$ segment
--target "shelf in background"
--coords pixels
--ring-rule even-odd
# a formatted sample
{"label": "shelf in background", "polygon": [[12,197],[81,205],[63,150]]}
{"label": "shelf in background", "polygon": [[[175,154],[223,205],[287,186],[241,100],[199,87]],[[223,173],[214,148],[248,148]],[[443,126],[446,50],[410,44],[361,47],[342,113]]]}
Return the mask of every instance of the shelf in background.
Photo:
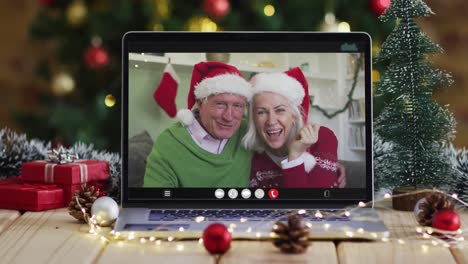
{"label": "shelf in background", "polygon": [[304,73],[304,76],[308,79],[314,79],[330,81],[337,81],[337,76],[332,75],[320,74],[308,73]]}
{"label": "shelf in background", "polygon": [[365,151],[366,150],[365,147],[349,147],[350,150],[357,151]]}
{"label": "shelf in background", "polygon": [[[135,53],[130,53],[129,56],[129,60],[131,61],[144,62],[158,63],[162,63],[164,64],[168,63],[169,58],[164,56],[147,55]],[[182,60],[171,59],[171,63],[174,64],[186,66],[193,66],[195,62],[185,61],[187,60],[182,61]]]}
{"label": "shelf in background", "polygon": [[[164,56],[160,56],[144,54],[136,53],[129,53],[129,60],[135,62],[154,63],[167,64],[170,57]],[[285,68],[259,67],[245,64],[241,64],[236,66],[240,71],[245,72],[280,72],[288,70]],[[332,75],[320,74],[304,73],[305,77],[312,80],[337,81],[337,76]],[[202,61],[206,61],[205,59],[197,60],[171,58],[171,63],[174,65],[187,66],[191,67],[195,64]],[[144,67],[141,63],[139,66]]]}
{"label": "shelf in background", "polygon": [[[154,63],[167,64],[169,59],[169,58],[165,56],[145,55],[147,54],[129,53],[129,60],[135,62]],[[276,68],[259,67],[247,65],[240,65],[237,67],[240,71],[247,72],[275,72],[284,71],[288,69]],[[203,61],[207,61],[204,59],[197,60],[183,59],[171,58],[172,65],[186,66],[191,67],[197,63]]]}
{"label": "shelf in background", "polygon": [[[353,80],[354,74],[348,74],[346,77],[347,80]],[[358,78],[363,78],[364,76],[364,72],[362,71],[361,70],[358,74]]]}
{"label": "shelf in background", "polygon": [[352,119],[348,120],[349,123],[356,124],[365,124],[365,119]]}

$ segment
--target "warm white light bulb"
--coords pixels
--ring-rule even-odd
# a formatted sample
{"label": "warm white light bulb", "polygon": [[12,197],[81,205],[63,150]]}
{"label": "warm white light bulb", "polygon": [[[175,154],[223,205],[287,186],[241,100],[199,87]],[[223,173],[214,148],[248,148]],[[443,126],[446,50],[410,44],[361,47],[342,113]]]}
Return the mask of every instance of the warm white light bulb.
{"label": "warm white light bulb", "polygon": [[345,22],[340,22],[338,25],[338,32],[350,32],[351,30],[349,23]]}
{"label": "warm white light bulb", "polygon": [[315,217],[320,218],[324,217],[323,216],[320,211],[316,210],[318,211],[315,213]]}

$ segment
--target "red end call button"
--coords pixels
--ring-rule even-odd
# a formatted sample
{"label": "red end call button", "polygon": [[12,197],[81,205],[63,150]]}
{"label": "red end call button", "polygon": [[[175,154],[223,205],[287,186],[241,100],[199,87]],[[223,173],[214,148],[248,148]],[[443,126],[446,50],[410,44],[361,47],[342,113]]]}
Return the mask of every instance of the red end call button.
{"label": "red end call button", "polygon": [[270,199],[277,199],[279,195],[279,193],[277,189],[271,189],[268,191],[268,195]]}

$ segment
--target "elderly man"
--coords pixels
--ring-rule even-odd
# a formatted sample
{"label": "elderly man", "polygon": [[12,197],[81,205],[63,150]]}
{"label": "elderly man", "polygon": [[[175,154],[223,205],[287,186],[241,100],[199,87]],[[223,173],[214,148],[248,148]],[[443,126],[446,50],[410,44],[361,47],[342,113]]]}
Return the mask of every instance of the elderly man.
{"label": "elderly man", "polygon": [[194,66],[188,99],[188,109],[191,109],[196,103],[197,107],[194,111],[186,110],[180,110],[177,117],[183,121],[175,124],[161,133],[157,139],[150,154],[147,159],[147,166],[144,179],[144,187],[198,187],[203,188],[226,187],[248,187],[252,152],[242,148],[240,142],[246,130],[246,122],[242,119],[245,107],[252,95],[251,86],[242,76],[239,70],[233,66],[219,62],[200,62]]}

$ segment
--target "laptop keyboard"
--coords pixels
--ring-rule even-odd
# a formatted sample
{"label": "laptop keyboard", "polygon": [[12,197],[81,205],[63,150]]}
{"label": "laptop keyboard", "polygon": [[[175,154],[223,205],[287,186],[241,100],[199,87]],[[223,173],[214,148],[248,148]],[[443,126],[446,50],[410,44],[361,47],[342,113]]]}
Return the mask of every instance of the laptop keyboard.
{"label": "laptop keyboard", "polygon": [[[241,221],[245,219],[249,221],[258,221],[273,220],[286,221],[288,215],[294,212],[298,212],[297,210],[291,211],[293,210],[151,210],[149,217],[149,221],[182,221],[195,220],[199,217],[203,217],[203,221]],[[344,210],[307,210],[300,215],[306,220],[311,221],[349,221],[349,216],[346,215]]]}

